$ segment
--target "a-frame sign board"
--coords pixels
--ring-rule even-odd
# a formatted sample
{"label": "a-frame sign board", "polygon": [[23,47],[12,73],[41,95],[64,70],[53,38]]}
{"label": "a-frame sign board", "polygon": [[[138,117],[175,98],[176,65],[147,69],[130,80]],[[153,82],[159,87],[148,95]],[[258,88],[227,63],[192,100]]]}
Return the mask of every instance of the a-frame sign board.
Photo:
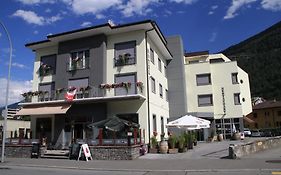
{"label": "a-frame sign board", "polygon": [[91,153],[89,149],[88,144],[82,144],[80,148],[79,155],[77,161],[78,159],[78,162],[81,157],[82,153],[83,153],[86,159],[86,161],[90,160],[88,159],[93,160],[92,155],[91,157]]}

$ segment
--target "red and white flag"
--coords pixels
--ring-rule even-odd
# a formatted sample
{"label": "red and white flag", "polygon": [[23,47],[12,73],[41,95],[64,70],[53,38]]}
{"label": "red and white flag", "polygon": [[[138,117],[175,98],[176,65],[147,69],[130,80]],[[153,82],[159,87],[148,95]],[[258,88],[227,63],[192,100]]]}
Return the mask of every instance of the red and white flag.
{"label": "red and white flag", "polygon": [[66,93],[65,95],[65,99],[68,101],[73,101],[74,97],[75,97],[76,93],[77,90],[75,88],[74,90]]}

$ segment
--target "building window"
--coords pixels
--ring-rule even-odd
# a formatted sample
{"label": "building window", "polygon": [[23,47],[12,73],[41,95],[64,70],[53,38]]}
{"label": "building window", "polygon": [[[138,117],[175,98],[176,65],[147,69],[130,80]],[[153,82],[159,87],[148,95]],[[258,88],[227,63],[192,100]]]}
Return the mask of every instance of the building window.
{"label": "building window", "polygon": [[241,105],[240,98],[240,93],[235,93],[234,96],[234,104],[237,105]]}
{"label": "building window", "polygon": [[281,111],[278,111],[278,116],[281,116]]}
{"label": "building window", "polygon": [[40,60],[39,75],[42,76],[51,75],[56,73],[56,57],[58,57],[54,54],[55,55],[42,56]]}
{"label": "building window", "polygon": [[157,93],[156,92],[155,80],[152,76],[151,78],[151,90],[153,93]]}
{"label": "building window", "polygon": [[167,76],[167,66],[164,66],[164,74],[166,78]]}
{"label": "building window", "polygon": [[154,57],[154,53],[153,49],[150,48],[150,59],[153,64],[155,64]]}
{"label": "building window", "polygon": [[164,119],[165,118],[161,117],[161,135],[164,134]]}
{"label": "building window", "polygon": [[83,90],[83,88],[84,90],[87,86],[88,88],[89,82],[88,78],[81,78],[79,79],[72,79],[68,81],[68,87],[71,88],[73,87],[76,88],[76,98],[80,98],[89,97],[89,94],[85,94]]}
{"label": "building window", "polygon": [[204,95],[198,95],[198,105],[199,107],[208,106],[212,106],[213,104],[212,94],[208,94]]}
{"label": "building window", "polygon": [[135,84],[136,80],[136,75],[134,74],[129,74],[124,75],[117,75],[115,78],[115,83],[118,84],[124,84],[124,86],[122,87],[118,87],[114,88],[115,90],[115,94],[116,96],[132,94],[136,94],[136,88]]}
{"label": "building window", "polygon": [[211,74],[198,74],[200,75],[196,75],[196,78],[197,86],[206,85],[210,85],[211,83]]}
{"label": "building window", "polygon": [[130,65],[135,64],[136,56],[136,41],[129,41],[131,42],[126,42],[115,44],[114,49],[115,47],[115,56],[114,60],[115,66],[119,66]]}
{"label": "building window", "polygon": [[157,123],[156,116],[157,115],[153,114],[153,132],[157,132]]}
{"label": "building window", "polygon": [[73,71],[79,69],[85,69],[89,67],[89,58],[90,54],[89,50],[80,50],[82,51],[72,52],[71,54],[69,62],[68,71]]}
{"label": "building window", "polygon": [[169,101],[168,91],[169,90],[165,89],[166,95],[166,101]]}
{"label": "building window", "polygon": [[232,84],[238,84],[238,73],[232,73]]}
{"label": "building window", "polygon": [[55,84],[53,81],[52,83],[48,83],[40,84],[38,90],[39,88],[39,100],[42,101],[49,101],[54,99],[54,96]]}
{"label": "building window", "polygon": [[163,97],[163,88],[161,84],[159,84],[159,94],[162,99]]}
{"label": "building window", "polygon": [[158,68],[161,73],[162,71],[162,67],[161,60],[162,59],[158,58]]}

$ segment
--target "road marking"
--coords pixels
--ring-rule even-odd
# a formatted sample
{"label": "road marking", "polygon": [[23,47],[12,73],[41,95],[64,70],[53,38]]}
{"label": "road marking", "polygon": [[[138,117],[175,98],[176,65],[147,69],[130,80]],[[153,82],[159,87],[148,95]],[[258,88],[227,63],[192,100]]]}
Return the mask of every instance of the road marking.
{"label": "road marking", "polygon": [[272,175],[281,175],[281,172],[272,172]]}

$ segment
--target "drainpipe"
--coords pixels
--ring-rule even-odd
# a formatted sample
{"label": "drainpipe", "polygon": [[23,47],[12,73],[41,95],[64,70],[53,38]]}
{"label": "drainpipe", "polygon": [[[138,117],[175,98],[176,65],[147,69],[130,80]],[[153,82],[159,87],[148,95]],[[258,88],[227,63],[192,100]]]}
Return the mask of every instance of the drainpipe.
{"label": "drainpipe", "polygon": [[150,144],[150,97],[149,82],[149,72],[148,68],[149,64],[148,60],[148,56],[147,41],[147,33],[155,29],[153,27],[152,29],[145,31],[145,40],[146,54],[145,59],[146,57],[146,68],[147,84],[147,102],[148,118],[148,132],[149,146]]}

